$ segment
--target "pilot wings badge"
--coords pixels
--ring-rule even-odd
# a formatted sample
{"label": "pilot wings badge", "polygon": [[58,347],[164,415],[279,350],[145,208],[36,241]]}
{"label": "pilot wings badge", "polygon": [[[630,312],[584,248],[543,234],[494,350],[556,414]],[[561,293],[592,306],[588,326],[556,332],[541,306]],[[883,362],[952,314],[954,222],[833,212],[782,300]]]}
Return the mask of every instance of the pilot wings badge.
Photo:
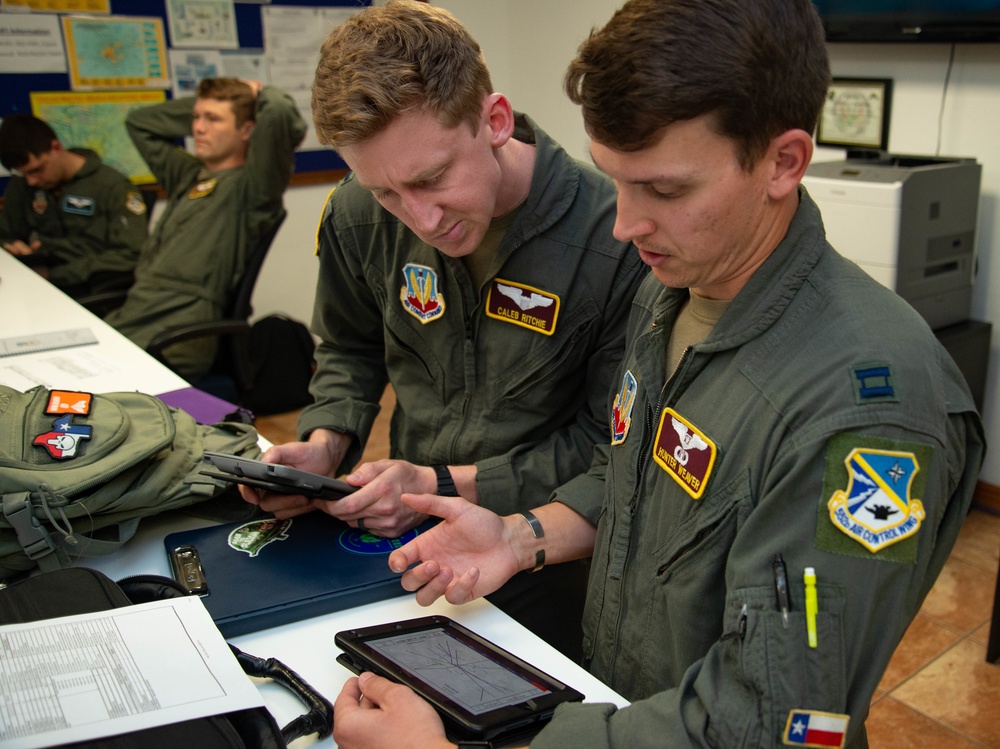
{"label": "pilot wings badge", "polygon": [[874,553],[917,533],[925,514],[921,501],[910,496],[914,478],[921,468],[916,455],[910,452],[868,448],[855,448],[849,452],[844,461],[848,474],[848,483],[846,489],[834,491],[827,504],[830,518],[835,527]]}

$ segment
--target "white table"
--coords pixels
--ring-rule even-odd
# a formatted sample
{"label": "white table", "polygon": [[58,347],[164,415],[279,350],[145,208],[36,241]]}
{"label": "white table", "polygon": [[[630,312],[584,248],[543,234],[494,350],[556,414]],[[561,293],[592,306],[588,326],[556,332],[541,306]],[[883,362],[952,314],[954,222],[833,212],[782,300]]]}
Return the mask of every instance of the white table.
{"label": "white table", "polygon": [[[155,394],[182,388],[189,384],[4,251],[0,256],[0,338],[84,327],[90,328],[99,339],[96,345],[0,358],[0,383],[23,390],[36,384],[59,388],[98,392],[135,390]],[[249,654],[280,659],[333,702],[350,673],[336,662],[335,632],[348,629],[435,614],[447,615],[582,692],[590,702],[611,702],[624,707],[626,700],[484,599],[459,607],[440,601],[428,608],[418,606],[411,593],[398,597],[230,639],[235,645]],[[206,526],[206,522],[176,512],[142,520],[135,538],[112,556],[82,560],[81,564],[101,570],[114,580],[136,573],[171,574],[161,539],[169,532]],[[282,687],[261,680],[257,688],[280,726],[304,712],[300,703]],[[317,744],[313,735],[294,742],[295,747]],[[326,738],[319,745],[334,746],[332,739]],[[252,595],[252,581],[248,581],[247,594]],[[40,378],[58,377],[54,382]]]}

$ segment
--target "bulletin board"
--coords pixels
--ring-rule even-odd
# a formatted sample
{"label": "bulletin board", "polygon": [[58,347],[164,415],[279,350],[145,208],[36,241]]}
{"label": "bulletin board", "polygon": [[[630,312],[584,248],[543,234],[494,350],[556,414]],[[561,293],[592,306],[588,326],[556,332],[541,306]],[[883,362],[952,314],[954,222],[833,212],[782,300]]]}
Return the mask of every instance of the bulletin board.
{"label": "bulletin board", "polygon": [[[279,27],[272,19],[288,16],[292,20],[299,14],[323,19],[310,25],[322,29],[324,20],[329,27],[335,24],[328,19],[370,4],[370,0],[238,0],[233,6],[233,17],[226,20],[229,25],[215,36],[203,34],[195,40],[180,21],[172,29],[167,4],[179,0],[91,0],[93,8],[109,8],[110,14],[92,14],[90,18],[142,20],[139,25],[152,41],[149,49],[157,47],[156,34],[163,33],[168,55],[198,60],[200,50],[207,50],[205,57],[220,55],[227,60],[258,58],[266,54],[264,12],[269,13],[272,29]],[[157,59],[150,64],[151,71],[136,90],[100,90],[100,78],[82,78],[78,64],[67,64],[67,72],[7,72],[11,65],[0,65],[0,118],[10,113],[33,113],[33,104],[59,102],[94,101],[99,106],[138,106],[172,97],[184,81],[184,76],[171,75],[169,81],[157,82],[161,61]],[[317,144],[310,121],[308,139],[296,154],[293,184],[327,181],[338,177],[347,166],[333,150]],[[6,6],[20,5],[34,8],[29,16],[57,16],[64,27],[69,17],[88,15],[85,11],[61,12],[69,8],[86,8],[88,0],[0,0]],[[307,108],[312,75],[303,66],[301,75],[289,78],[285,67],[286,78],[279,80],[268,77],[271,83],[283,88]],[[150,180],[132,170],[133,181],[141,185]],[[0,24],[23,14],[2,12]],[[80,88],[80,81],[97,82],[97,89]],[[254,76],[222,71],[204,75],[236,75],[249,78]],[[0,175],[0,195],[6,187],[8,177]],[[131,143],[113,143],[121,151],[131,148]],[[129,140],[122,121],[120,133],[125,142]],[[282,54],[282,61],[295,56],[294,51]],[[64,141],[67,147],[87,145]],[[187,0],[188,6],[197,9],[198,3]],[[114,55],[114,48],[109,44],[107,55]],[[205,8],[212,11],[210,0],[205,0]],[[308,110],[302,114],[309,121]],[[112,117],[108,110],[102,116]],[[153,51],[146,56],[157,57]]]}

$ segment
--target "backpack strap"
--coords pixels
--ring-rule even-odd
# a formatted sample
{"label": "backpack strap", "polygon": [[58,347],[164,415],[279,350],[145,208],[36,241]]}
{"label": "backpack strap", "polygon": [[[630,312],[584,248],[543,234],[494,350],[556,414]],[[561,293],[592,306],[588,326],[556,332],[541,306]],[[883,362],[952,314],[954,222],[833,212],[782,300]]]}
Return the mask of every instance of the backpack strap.
{"label": "backpack strap", "polygon": [[54,534],[34,515],[30,492],[17,492],[3,495],[3,510],[6,520],[15,531],[18,541],[27,557],[38,564],[39,570],[50,571],[71,566],[71,556],[102,556],[115,552],[134,536],[139,524],[139,518],[131,518],[113,526],[117,531],[117,539],[97,539],[84,535],[74,534],[69,519],[59,510],[60,518],[67,524],[65,529],[59,528],[43,494],[42,503],[58,534]]}

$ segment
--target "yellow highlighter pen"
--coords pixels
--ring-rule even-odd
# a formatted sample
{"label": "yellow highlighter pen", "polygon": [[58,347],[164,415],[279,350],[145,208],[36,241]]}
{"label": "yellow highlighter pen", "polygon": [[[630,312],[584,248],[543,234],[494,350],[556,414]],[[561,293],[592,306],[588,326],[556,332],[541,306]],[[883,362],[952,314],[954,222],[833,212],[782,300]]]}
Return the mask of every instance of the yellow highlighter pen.
{"label": "yellow highlighter pen", "polygon": [[816,648],[818,644],[816,621],[816,617],[818,612],[818,602],[816,586],[816,576],[814,567],[806,567],[804,571],[806,621],[807,625],[808,643],[810,648]]}

